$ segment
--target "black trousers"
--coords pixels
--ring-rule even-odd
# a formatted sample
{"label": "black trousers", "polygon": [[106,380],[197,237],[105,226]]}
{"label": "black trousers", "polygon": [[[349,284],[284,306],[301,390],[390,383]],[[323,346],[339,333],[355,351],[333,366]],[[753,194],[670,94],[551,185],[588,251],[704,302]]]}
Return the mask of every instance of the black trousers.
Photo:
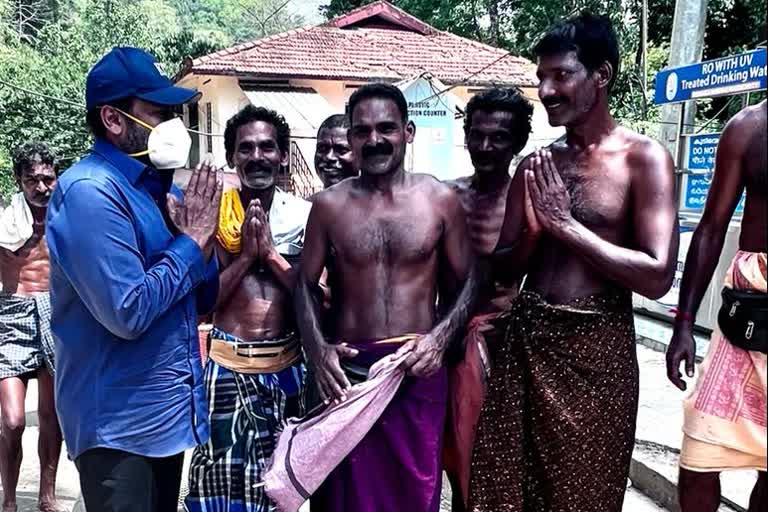
{"label": "black trousers", "polygon": [[111,449],[98,448],[85,451],[74,461],[79,472],[81,489],[87,512],[177,512],[183,462],[183,453],[171,457],[159,458],[146,457]]}

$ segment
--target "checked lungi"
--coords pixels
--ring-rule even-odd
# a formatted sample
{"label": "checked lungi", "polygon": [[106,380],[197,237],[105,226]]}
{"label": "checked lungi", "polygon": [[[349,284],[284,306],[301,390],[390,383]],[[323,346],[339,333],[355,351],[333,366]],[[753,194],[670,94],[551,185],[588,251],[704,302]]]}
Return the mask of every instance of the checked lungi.
{"label": "checked lungi", "polygon": [[52,374],[54,370],[54,347],[52,334],[50,329],[51,309],[49,293],[41,293],[30,296],[23,296],[0,292],[0,380],[35,372],[46,365]]}
{"label": "checked lungi", "polygon": [[[228,369],[209,357],[204,378],[207,390],[211,433],[209,442],[196,448],[192,456],[189,475],[190,492],[185,501],[186,509],[192,512],[265,512],[274,510],[274,506],[260,485],[266,465],[273,453],[277,434],[288,417],[303,415],[305,368],[301,360],[286,368],[274,373],[243,373]],[[247,343],[214,327],[211,333],[211,339],[236,343]],[[265,344],[287,340],[261,340]]]}

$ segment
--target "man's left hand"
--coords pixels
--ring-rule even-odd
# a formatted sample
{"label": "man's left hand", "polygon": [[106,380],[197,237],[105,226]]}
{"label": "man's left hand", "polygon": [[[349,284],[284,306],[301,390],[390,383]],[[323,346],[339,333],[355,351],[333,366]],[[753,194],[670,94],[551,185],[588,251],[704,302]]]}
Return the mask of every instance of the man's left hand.
{"label": "man's left hand", "polygon": [[565,226],[572,221],[570,195],[557,170],[549,150],[540,150],[532,159],[533,170],[526,171],[526,178],[536,216],[544,230],[555,235]]}
{"label": "man's left hand", "polygon": [[408,374],[417,377],[424,378],[434,376],[443,365],[444,352],[447,346],[446,340],[442,340],[436,335],[430,333],[408,342],[398,351],[411,351],[410,355],[403,361],[401,368]]}
{"label": "man's left hand", "polygon": [[266,263],[275,253],[275,249],[272,238],[271,230],[268,217],[259,200],[255,200],[255,208],[256,230],[259,249],[259,259],[262,263]]}

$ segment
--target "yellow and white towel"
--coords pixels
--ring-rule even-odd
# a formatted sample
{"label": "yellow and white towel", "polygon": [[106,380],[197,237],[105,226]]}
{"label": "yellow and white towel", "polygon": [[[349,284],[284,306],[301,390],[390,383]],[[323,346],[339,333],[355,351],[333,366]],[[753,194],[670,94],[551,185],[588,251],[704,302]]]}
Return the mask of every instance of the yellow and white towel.
{"label": "yellow and white towel", "polygon": [[[291,256],[299,254],[303,248],[304,234],[306,224],[311,207],[311,203],[295,196],[276,189],[270,210],[268,215],[274,246],[280,254]],[[226,250],[231,253],[239,253],[241,249],[242,226],[245,216],[245,212],[237,189],[229,189],[223,193],[220,209],[218,234],[217,239]]]}

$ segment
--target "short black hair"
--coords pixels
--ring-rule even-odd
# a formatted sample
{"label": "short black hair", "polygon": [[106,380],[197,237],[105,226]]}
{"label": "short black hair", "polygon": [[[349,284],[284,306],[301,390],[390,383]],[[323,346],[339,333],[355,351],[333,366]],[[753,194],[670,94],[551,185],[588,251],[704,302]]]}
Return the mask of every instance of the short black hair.
{"label": "short black hair", "polygon": [[502,111],[511,113],[513,117],[512,135],[515,143],[515,153],[519,153],[526,145],[530,134],[533,110],[533,105],[528,101],[520,90],[516,88],[492,88],[472,97],[466,105],[464,124],[464,131],[467,136],[471,128],[473,114],[477,111],[492,112]]}
{"label": "short black hair", "polygon": [[404,123],[408,121],[408,107],[407,102],[401,90],[393,85],[384,83],[374,83],[364,85],[355,91],[351,96],[349,100],[347,114],[351,121],[353,112],[358,103],[366,99],[375,98],[387,99],[393,101],[396,105],[401,114],[401,118]]}
{"label": "short black hair", "polygon": [[317,131],[318,137],[322,130],[327,129],[332,129],[339,128],[348,129],[350,126],[350,122],[348,116],[344,114],[334,114],[325,119],[321,124]]}
{"label": "short black hair", "polygon": [[20,179],[24,171],[31,169],[35,165],[40,164],[52,166],[57,175],[59,170],[58,160],[56,154],[51,150],[47,144],[41,142],[33,141],[21,145],[15,148],[12,153],[13,167],[15,178]]}
{"label": "short black hair", "polygon": [[124,112],[127,112],[131,109],[134,99],[133,97],[128,97],[109,102],[108,104],[96,106],[88,110],[86,114],[86,122],[90,130],[95,138],[102,138],[106,137],[106,129],[101,118],[101,108],[108,105],[118,109]]}
{"label": "short black hair", "polygon": [[561,21],[551,28],[534,47],[534,52],[537,57],[557,55],[572,51],[576,52],[577,58],[589,72],[595,72],[604,62],[608,62],[613,68],[613,75],[609,84],[610,91],[619,73],[620,60],[618,39],[609,18],[605,16],[597,16],[585,11],[574,17]]}
{"label": "short black hair", "polygon": [[290,148],[290,128],[287,122],[283,116],[272,110],[252,105],[247,105],[227,121],[224,133],[224,138],[225,152],[227,160],[231,160],[235,150],[236,139],[239,128],[253,122],[261,121],[272,125],[276,128],[278,148],[284,153],[287,154]]}

